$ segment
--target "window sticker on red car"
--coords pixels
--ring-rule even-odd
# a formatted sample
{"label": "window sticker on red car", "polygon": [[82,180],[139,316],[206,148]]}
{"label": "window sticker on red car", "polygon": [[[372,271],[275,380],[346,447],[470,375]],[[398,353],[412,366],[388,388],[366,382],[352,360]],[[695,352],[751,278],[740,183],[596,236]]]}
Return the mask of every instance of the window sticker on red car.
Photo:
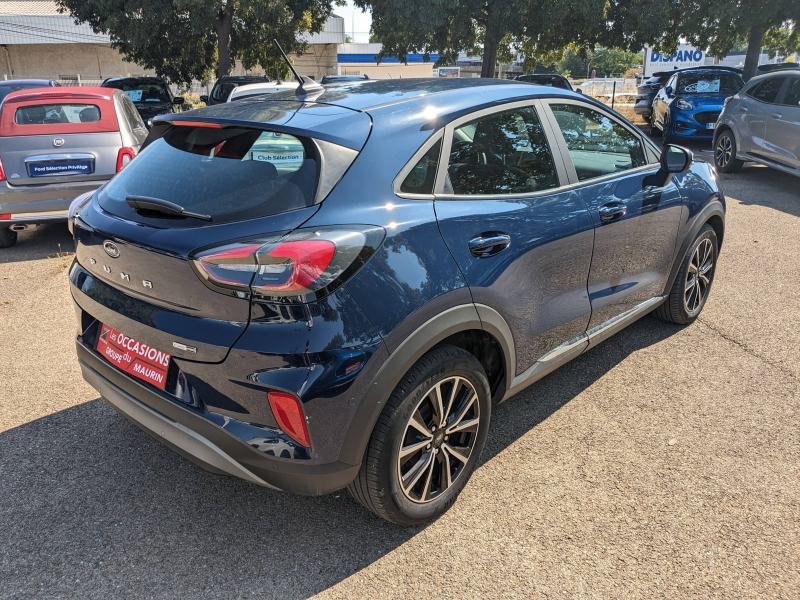
{"label": "window sticker on red car", "polygon": [[167,371],[170,359],[170,355],[136,340],[102,323],[96,348],[106,359],[126,373],[152,384],[161,389],[165,389]]}

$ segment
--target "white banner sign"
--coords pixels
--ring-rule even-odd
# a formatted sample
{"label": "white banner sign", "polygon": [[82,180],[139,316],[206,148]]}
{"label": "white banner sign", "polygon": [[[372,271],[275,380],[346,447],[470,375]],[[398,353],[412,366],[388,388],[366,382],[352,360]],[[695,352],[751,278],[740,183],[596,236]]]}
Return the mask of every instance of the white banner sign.
{"label": "white banner sign", "polygon": [[645,72],[647,76],[659,71],[671,71],[671,70],[705,65],[706,56],[704,51],[692,47],[688,45],[680,45],[675,53],[671,54],[665,54],[662,52],[656,52],[647,46],[645,50],[646,54]]}

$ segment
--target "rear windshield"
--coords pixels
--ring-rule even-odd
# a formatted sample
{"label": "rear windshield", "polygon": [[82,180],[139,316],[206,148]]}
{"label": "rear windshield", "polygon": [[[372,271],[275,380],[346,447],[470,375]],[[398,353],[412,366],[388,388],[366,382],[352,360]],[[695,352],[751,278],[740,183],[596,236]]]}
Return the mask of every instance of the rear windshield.
{"label": "rear windshield", "polygon": [[103,209],[126,219],[163,226],[167,220],[170,227],[194,227],[210,224],[194,218],[177,218],[151,212],[138,214],[125,202],[128,197],[135,196],[160,199],[179,205],[187,211],[211,216],[211,224],[217,224],[259,218],[313,205],[317,175],[317,162],[314,146],[308,141],[288,134],[247,128],[230,127],[219,129],[202,127],[168,126],[164,135],[155,140],[100,192],[98,200]]}
{"label": "rear windshield", "polygon": [[157,83],[137,83],[115,82],[109,82],[104,86],[122,90],[133,102],[138,104],[155,103],[167,103],[171,101],[169,94],[165,86]]}
{"label": "rear windshield", "polygon": [[683,74],[678,77],[678,88],[677,92],[681,94],[724,93],[736,93],[743,87],[743,81],[738,75],[731,73],[711,73],[707,74]]}
{"label": "rear windshield", "polygon": [[99,107],[91,104],[58,103],[60,104],[43,104],[21,107],[16,110],[15,117],[15,123],[19,125],[30,125],[53,124],[97,122],[101,119],[101,113]]}

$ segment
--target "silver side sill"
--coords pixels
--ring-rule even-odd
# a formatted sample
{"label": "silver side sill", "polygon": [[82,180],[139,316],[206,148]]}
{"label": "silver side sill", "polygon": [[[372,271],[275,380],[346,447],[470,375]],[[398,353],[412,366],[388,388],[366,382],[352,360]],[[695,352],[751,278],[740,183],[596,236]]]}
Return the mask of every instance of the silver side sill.
{"label": "silver side sill", "polygon": [[154,434],[157,439],[162,439],[180,449],[200,462],[211,467],[215,470],[273,489],[277,489],[246,469],[208,439],[179,423],[174,421],[155,411],[118,388],[112,385],[85,363],[81,362],[84,379],[93,386],[112,407],[139,427]]}
{"label": "silver side sill", "polygon": [[640,318],[653,310],[665,300],[667,296],[658,296],[643,302],[597,326],[587,331],[589,342],[587,349],[591,349]]}
{"label": "silver side sill", "polygon": [[515,377],[501,401],[504,401],[589,349],[594,347],[654,309],[665,300],[665,296],[659,296],[650,299],[567,341],[545,354],[523,373]]}

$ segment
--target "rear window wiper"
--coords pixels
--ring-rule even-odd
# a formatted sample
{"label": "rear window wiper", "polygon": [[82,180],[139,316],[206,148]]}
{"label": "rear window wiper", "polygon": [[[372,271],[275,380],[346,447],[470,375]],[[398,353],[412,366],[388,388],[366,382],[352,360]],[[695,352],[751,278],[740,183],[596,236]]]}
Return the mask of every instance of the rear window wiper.
{"label": "rear window wiper", "polygon": [[142,196],[127,196],[126,203],[136,212],[145,211],[156,212],[171,216],[184,217],[190,217],[212,222],[212,216],[187,211],[180,205],[164,200],[157,198]]}

